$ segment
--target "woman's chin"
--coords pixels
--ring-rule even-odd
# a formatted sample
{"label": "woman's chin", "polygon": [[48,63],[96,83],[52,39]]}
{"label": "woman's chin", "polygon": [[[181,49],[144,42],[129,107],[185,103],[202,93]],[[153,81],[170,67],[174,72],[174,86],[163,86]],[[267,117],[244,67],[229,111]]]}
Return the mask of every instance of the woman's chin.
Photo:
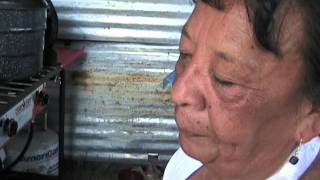
{"label": "woman's chin", "polygon": [[181,147],[186,154],[195,159],[200,161],[204,164],[214,161],[217,159],[219,153],[218,150],[218,146],[208,142],[213,142],[208,139],[208,137],[202,136],[196,136],[188,135],[181,133],[180,132],[179,141]]}

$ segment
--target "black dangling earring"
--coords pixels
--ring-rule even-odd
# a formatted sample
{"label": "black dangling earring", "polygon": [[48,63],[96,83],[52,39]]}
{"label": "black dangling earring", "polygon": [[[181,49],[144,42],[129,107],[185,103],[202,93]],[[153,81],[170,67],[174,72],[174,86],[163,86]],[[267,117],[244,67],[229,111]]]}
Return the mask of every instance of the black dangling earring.
{"label": "black dangling earring", "polygon": [[290,157],[289,161],[292,165],[296,165],[298,162],[299,161],[298,154],[300,150],[302,143],[302,139],[301,137],[300,142],[298,148],[296,149],[294,155]]}

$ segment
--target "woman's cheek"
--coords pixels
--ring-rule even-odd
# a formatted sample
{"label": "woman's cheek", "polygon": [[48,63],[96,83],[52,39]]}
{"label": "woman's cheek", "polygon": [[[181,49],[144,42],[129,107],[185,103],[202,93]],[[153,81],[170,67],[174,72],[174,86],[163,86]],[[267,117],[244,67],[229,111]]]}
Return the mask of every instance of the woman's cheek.
{"label": "woman's cheek", "polygon": [[235,134],[239,135],[248,133],[247,130],[251,128],[254,130],[257,122],[256,119],[256,115],[261,107],[262,103],[256,99],[253,91],[249,89],[245,88],[238,86],[240,87],[233,87],[226,90],[225,88],[217,90],[217,97],[218,97],[216,105],[217,107],[215,112],[211,112],[213,118],[217,120],[216,117],[219,116],[218,120],[216,125],[222,128],[221,131],[225,131],[223,129],[228,129],[230,136],[232,136],[230,132],[236,130]]}
{"label": "woman's cheek", "polygon": [[[220,103],[215,104],[220,107],[212,108],[209,113],[210,125],[211,129],[221,142],[229,144],[231,143],[238,144],[242,144],[254,137],[255,131],[257,126],[257,122],[255,116],[256,107],[248,101],[238,97],[239,96],[235,96],[234,99],[227,102],[227,100],[218,102]],[[238,101],[235,103],[230,103],[231,101]],[[232,97],[225,97],[229,100]],[[244,94],[244,99],[248,98]],[[242,100],[234,100],[238,98]]]}
{"label": "woman's cheek", "polygon": [[221,101],[225,103],[229,103],[233,104],[234,103],[238,103],[243,100],[245,100],[247,94],[248,94],[247,90],[246,90],[242,87],[236,85],[232,87],[216,87],[216,91],[217,95],[220,99]]}

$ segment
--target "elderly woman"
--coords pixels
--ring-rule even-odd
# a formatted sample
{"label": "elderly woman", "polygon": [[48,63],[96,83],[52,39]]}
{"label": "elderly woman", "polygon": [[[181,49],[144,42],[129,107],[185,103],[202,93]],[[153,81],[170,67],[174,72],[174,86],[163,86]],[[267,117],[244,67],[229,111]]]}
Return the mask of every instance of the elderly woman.
{"label": "elderly woman", "polygon": [[301,178],[307,169],[320,158],[319,152],[320,148],[320,88],[320,0],[198,0],[193,13],[183,29],[180,46],[180,57],[176,65],[176,73],[177,77],[172,92],[172,99],[176,106],[175,112],[181,148],[173,155],[166,168],[164,179],[174,180],[187,179],[258,180],[262,179],[275,180],[293,180]]}

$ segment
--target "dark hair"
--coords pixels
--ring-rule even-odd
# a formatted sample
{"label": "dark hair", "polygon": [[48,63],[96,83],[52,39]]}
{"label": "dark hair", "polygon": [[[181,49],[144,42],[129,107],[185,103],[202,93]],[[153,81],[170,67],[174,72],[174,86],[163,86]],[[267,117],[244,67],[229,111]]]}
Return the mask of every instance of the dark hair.
{"label": "dark hair", "polygon": [[[304,27],[303,28],[303,39],[300,47],[305,67],[305,78],[303,91],[318,109],[320,106],[320,0],[290,0],[292,1],[284,0],[244,0],[247,8],[249,19],[252,23],[255,36],[257,42],[264,50],[269,51],[277,55],[281,55],[280,49],[278,43],[278,33],[280,29],[276,29],[276,21],[275,17],[280,18],[282,17],[275,16],[276,9],[281,8],[281,2],[290,2],[293,6],[297,6],[303,15],[302,19]],[[224,10],[226,8],[222,0],[201,0],[204,2],[220,10]]]}

